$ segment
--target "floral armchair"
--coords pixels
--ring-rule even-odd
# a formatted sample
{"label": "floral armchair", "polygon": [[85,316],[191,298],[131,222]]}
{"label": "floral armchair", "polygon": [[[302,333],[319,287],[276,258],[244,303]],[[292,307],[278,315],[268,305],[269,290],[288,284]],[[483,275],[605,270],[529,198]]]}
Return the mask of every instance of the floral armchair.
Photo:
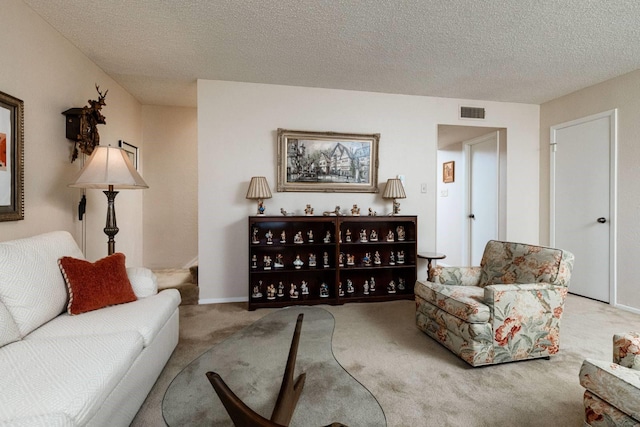
{"label": "floral armchair", "polygon": [[614,334],[613,341],[613,363],[588,359],[583,362],[579,376],[581,385],[586,388],[584,395],[585,419],[585,424],[593,427],[608,426],[640,426],[640,333]]}
{"label": "floral armchair", "polygon": [[432,281],[417,281],[414,289],[416,302],[416,323],[418,328],[473,366],[479,366],[527,359],[547,357],[559,351],[559,327],[574,260],[573,254],[563,250],[525,244],[492,240],[487,243],[480,267],[435,267],[432,271]]}

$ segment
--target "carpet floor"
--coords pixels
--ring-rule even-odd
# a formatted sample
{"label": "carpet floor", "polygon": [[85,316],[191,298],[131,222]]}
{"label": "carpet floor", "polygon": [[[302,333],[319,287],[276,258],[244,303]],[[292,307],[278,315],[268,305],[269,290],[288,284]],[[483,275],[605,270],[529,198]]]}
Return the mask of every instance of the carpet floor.
{"label": "carpet floor", "polygon": [[[541,359],[475,368],[471,367],[415,327],[413,301],[403,301],[335,306],[320,306],[334,315],[333,353],[338,362],[376,397],[385,412],[388,426],[579,426],[583,423],[582,387],[578,383],[578,372],[584,358],[612,360],[612,334],[640,329],[640,315],[613,308],[609,305],[569,294],[561,326],[560,352],[549,360]],[[133,422],[131,426],[163,426],[162,398],[172,379],[188,364],[212,346],[273,311],[269,309],[246,311],[246,303],[180,306],[180,342]]]}

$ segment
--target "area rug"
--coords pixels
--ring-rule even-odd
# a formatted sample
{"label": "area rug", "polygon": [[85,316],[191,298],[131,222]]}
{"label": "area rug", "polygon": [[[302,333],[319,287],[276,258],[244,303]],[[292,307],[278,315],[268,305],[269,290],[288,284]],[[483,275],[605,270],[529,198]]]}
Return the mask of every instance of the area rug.
{"label": "area rug", "polygon": [[216,371],[239,398],[254,411],[268,419],[272,413],[280,387],[297,317],[300,313],[304,314],[296,364],[295,376],[306,372],[306,382],[291,422],[290,426],[311,426],[316,427],[338,422],[351,426],[386,426],[385,416],[375,397],[346,371],[335,359],[332,350],[332,339],[335,323],[333,315],[324,309],[313,307],[292,307],[273,312],[233,335],[204,353],[180,372],[170,384],[163,399],[162,408],[164,420],[170,426],[202,425],[229,426],[233,425],[226,411],[205,375],[207,371]]}

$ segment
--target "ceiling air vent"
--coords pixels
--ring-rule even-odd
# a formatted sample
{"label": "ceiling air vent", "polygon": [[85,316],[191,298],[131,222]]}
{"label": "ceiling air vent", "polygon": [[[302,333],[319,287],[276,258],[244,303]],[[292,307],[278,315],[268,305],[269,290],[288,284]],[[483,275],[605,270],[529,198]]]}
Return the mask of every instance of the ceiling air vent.
{"label": "ceiling air vent", "polygon": [[477,107],[470,107],[460,106],[460,118],[479,119],[485,119],[485,108]]}

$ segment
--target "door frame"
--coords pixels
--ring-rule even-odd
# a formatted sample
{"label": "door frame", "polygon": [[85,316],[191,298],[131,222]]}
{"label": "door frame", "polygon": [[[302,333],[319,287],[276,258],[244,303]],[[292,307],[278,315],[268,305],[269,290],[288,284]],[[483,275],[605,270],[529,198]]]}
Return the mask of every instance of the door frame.
{"label": "door frame", "polygon": [[500,139],[499,130],[491,131],[486,134],[463,142],[464,152],[463,157],[465,173],[464,196],[464,219],[463,261],[463,265],[471,265],[471,222],[468,217],[471,212],[471,146],[478,144],[495,137],[496,141],[495,151],[496,157],[496,179],[495,183],[496,187],[496,231],[499,238],[500,228],[500,202],[501,198],[500,177],[500,170],[501,166],[500,161]]}
{"label": "door frame", "polygon": [[555,157],[557,132],[562,129],[585,123],[603,118],[609,118],[610,131],[609,152],[610,156],[609,183],[609,225],[610,229],[609,238],[609,305],[617,306],[617,214],[617,145],[618,140],[617,131],[617,109],[610,110],[551,126],[550,131],[550,222],[550,233],[549,240],[551,246],[555,246],[555,194],[556,164]]}

